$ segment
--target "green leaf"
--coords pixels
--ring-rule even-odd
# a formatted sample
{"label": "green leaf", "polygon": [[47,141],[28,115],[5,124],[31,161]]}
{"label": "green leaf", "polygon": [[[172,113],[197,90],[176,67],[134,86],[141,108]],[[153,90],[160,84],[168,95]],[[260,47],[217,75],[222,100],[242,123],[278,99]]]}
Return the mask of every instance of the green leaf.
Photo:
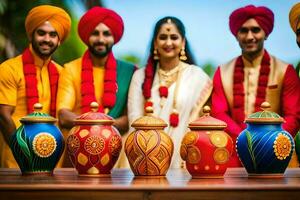
{"label": "green leaf", "polygon": [[[26,135],[25,131],[24,126],[22,126],[17,130],[16,134],[17,142],[19,145],[21,150],[30,162],[30,164],[32,159],[31,155],[30,150],[26,142]],[[22,132],[24,131],[24,137],[22,133]]]}

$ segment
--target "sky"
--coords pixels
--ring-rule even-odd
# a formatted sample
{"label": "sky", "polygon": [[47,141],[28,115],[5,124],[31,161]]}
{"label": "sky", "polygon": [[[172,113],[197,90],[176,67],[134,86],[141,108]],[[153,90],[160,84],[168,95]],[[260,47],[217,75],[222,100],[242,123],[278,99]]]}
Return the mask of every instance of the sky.
{"label": "sky", "polygon": [[296,64],[300,59],[300,50],[296,43],[295,35],[289,24],[288,14],[292,6],[300,0],[103,0],[104,6],[114,10],[123,18],[125,25],[125,31],[122,39],[119,43],[115,45],[113,51],[117,57],[128,54],[133,54],[145,61],[148,55],[148,49],[154,25],[160,18],[167,16],[174,16],[180,19],[185,25],[187,39],[191,47],[198,66],[209,62],[215,66],[224,63],[233,58],[240,55],[241,51],[237,41],[229,30],[228,21],[231,12],[238,8],[251,4],[258,6],[266,6],[274,12],[275,16],[275,22],[274,29],[265,42],[265,47],[268,52],[289,63]]}

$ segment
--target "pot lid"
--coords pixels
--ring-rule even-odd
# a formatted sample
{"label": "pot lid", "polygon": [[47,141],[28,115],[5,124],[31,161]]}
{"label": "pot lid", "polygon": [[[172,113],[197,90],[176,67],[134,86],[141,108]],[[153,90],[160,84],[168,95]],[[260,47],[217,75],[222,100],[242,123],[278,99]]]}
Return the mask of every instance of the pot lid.
{"label": "pot lid", "polygon": [[142,117],[139,118],[132,123],[131,126],[136,129],[164,129],[166,126],[167,128],[167,123],[163,120],[157,117],[153,116],[153,109],[151,106],[147,106],[145,110],[146,111],[146,115]]}
{"label": "pot lid", "polygon": [[40,103],[35,103],[34,106],[34,112],[31,113],[26,116],[21,118],[20,121],[22,123],[54,123],[58,120],[57,119],[53,117],[46,113],[41,112],[43,107],[44,106]]}
{"label": "pot lid", "polygon": [[196,120],[190,123],[189,124],[189,128],[192,130],[207,129],[222,130],[226,128],[227,126],[227,124],[223,121],[215,118],[211,116],[210,115],[211,110],[209,106],[204,106],[203,111],[204,115]]}
{"label": "pot lid", "polygon": [[262,110],[263,111],[256,112],[252,114],[251,113],[245,121],[245,122],[254,123],[268,123],[272,124],[277,123],[283,123],[284,121],[284,120],[281,116],[274,112],[266,110],[272,107],[271,106],[270,103],[266,102],[263,102],[260,107]]}
{"label": "pot lid", "polygon": [[108,125],[112,125],[114,121],[113,118],[103,113],[99,112],[98,113],[99,104],[96,102],[92,102],[90,105],[90,107],[91,111],[83,114],[78,117],[74,120],[75,125],[88,124],[95,124]]}

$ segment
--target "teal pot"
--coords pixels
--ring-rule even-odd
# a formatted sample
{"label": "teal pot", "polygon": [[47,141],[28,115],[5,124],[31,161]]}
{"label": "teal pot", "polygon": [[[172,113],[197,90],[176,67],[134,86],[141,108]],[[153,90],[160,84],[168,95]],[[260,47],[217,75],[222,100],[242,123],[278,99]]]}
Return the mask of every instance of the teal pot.
{"label": "teal pot", "polygon": [[240,159],[247,171],[250,176],[258,176],[265,177],[282,176],[286,169],[291,159],[295,146],[294,141],[291,135],[286,131],[282,129],[283,118],[277,114],[266,110],[270,108],[270,103],[264,102],[261,106],[263,111],[254,113],[250,115],[246,120],[247,128],[241,132],[237,139],[236,147],[238,155]]}
{"label": "teal pot", "polygon": [[33,174],[43,175],[41,174],[51,175],[64,150],[64,141],[63,136],[60,131],[55,124],[57,120],[49,115],[41,112],[42,105],[38,103],[34,105],[34,112],[20,119],[20,121],[22,124],[16,131],[12,137],[10,141],[10,146],[13,153],[14,157],[18,164],[21,170],[23,175],[35,175]]}
{"label": "teal pot", "polygon": [[296,135],[294,139],[295,141],[295,148],[298,160],[300,163],[300,130]]}

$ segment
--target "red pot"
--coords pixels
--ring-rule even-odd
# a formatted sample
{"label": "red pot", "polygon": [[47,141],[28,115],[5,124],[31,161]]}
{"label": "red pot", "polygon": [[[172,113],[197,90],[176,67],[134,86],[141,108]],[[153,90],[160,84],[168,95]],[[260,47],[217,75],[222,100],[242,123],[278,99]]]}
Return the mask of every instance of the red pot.
{"label": "red pot", "polygon": [[111,171],[119,156],[122,146],[122,142],[121,137],[117,129],[113,125],[113,118],[103,113],[97,112],[98,108],[98,104],[94,101],[91,105],[91,111],[80,116],[75,120],[75,125],[70,131],[69,135],[67,139],[67,150],[71,161],[73,165],[78,171],[79,175],[92,176],[97,176],[110,175]]}
{"label": "red pot", "polygon": [[182,159],[186,161],[186,167],[189,172],[193,178],[222,177],[226,171],[228,166],[228,162],[230,158],[233,151],[233,143],[231,137],[227,133],[223,131],[227,124],[220,120],[214,118],[210,116],[210,108],[206,105],[203,110],[204,116],[189,124],[190,132],[187,132],[182,141],[180,152]]}

